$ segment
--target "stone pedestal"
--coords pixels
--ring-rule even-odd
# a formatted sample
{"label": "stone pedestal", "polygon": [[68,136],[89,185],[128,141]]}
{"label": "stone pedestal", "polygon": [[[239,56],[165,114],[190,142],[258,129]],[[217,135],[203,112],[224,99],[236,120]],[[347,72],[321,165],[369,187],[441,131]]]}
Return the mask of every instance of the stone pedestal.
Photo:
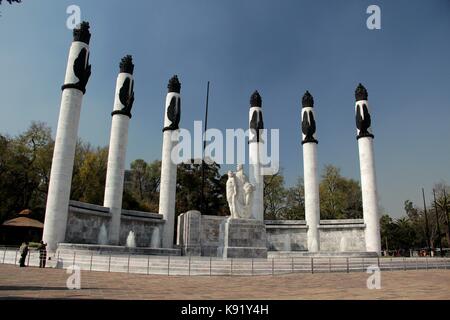
{"label": "stone pedestal", "polygon": [[178,225],[177,240],[177,244],[181,249],[183,255],[190,256],[201,256],[202,251],[201,248],[202,229],[201,228],[201,213],[195,210],[191,210],[178,216]]}
{"label": "stone pedestal", "polygon": [[251,219],[236,219],[228,218],[221,223],[220,228],[220,244],[216,254],[220,257],[229,258],[267,258],[267,241],[266,230],[264,222],[262,221]]}

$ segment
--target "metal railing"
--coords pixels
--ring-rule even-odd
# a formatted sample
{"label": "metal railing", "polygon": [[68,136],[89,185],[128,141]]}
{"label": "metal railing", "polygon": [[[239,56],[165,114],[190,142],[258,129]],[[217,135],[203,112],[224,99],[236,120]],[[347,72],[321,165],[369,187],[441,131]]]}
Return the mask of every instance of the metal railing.
{"label": "metal railing", "polygon": [[[299,273],[366,272],[370,268],[377,268],[381,271],[450,269],[450,258],[430,257],[414,257],[410,258],[394,257],[376,257],[372,258],[346,257],[300,257],[257,259],[225,259],[213,257],[181,256],[158,256],[103,254],[79,252],[59,252],[47,260],[47,267],[65,269],[73,265],[78,266],[81,270],[92,271],[115,272],[146,274],[155,274],[171,276],[176,275],[194,276],[198,275],[211,276],[240,276],[275,275],[294,273]],[[11,264],[18,265],[20,257],[19,248],[0,248],[0,260],[2,264]],[[38,250],[31,249],[26,259],[26,266],[38,267],[40,262]]]}

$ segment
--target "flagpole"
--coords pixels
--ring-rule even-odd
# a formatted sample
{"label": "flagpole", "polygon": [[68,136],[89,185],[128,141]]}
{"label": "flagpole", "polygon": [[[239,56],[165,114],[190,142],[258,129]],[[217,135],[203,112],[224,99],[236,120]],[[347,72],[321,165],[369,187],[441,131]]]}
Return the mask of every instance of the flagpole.
{"label": "flagpole", "polygon": [[202,161],[202,177],[201,194],[201,198],[202,214],[207,214],[206,209],[204,192],[205,178],[205,163],[204,159],[205,159],[206,138],[207,124],[208,116],[209,96],[209,87],[210,83],[208,80],[207,84],[206,105],[205,110],[205,114],[204,133],[203,140]]}
{"label": "flagpole", "polygon": [[424,188],[422,188],[423,201],[424,205],[425,222],[426,226],[426,236],[427,240],[428,250],[431,256],[431,240],[429,234],[429,230],[428,219],[426,205],[425,197],[424,192]]}
{"label": "flagpole", "polygon": [[433,193],[434,199],[435,210],[437,226],[438,240],[439,242],[440,252],[441,257],[443,253],[442,248],[442,243],[440,227],[439,216],[438,211],[436,198],[435,189],[433,189]]}

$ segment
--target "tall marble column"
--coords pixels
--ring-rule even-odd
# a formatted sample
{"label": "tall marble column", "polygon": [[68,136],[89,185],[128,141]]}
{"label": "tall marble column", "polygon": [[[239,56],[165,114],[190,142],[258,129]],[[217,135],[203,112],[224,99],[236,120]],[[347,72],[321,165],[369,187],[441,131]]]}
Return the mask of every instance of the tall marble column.
{"label": "tall marble column", "polygon": [[166,97],[163,134],[163,142],[160,187],[159,213],[162,214],[165,221],[162,242],[162,248],[172,248],[174,240],[175,206],[176,186],[177,164],[172,161],[171,154],[174,147],[178,142],[178,132],[180,119],[181,105],[181,98],[180,93],[181,85],[176,75],[169,80],[168,87],[168,93]]}
{"label": "tall marble column", "polygon": [[112,245],[119,245],[119,238],[121,218],[124,179],[126,152],[128,139],[128,127],[131,116],[131,110],[134,100],[134,82],[133,75],[134,67],[131,56],[128,55],[122,59],[120,66],[120,72],[117,78],[114,105],[112,115],[112,123],[110,139],[106,181],[104,200],[104,206],[109,208],[111,216],[111,221],[109,227],[108,241]]}
{"label": "tall marble column", "polygon": [[378,200],[375,169],[374,159],[373,142],[374,136],[371,132],[371,118],[368,106],[368,94],[365,87],[359,84],[355,92],[355,96],[356,102],[355,106],[357,133],[359,151],[363,208],[363,214],[364,222],[366,226],[365,233],[366,251],[379,253],[381,252],[380,219],[378,211]]}
{"label": "tall marble column", "polygon": [[73,29],[73,41],[70,48],[64,84],[62,87],[62,95],[59,118],[57,127],[51,171],[46,208],[43,236],[43,241],[48,244],[48,250],[54,252],[57,248],[57,244],[65,241],[65,236],[67,220],[74,160],[82,101],[91,72],[91,66],[89,63],[89,44],[91,35],[89,31],[89,23],[83,21],[78,28]]}
{"label": "tall marble column", "polygon": [[317,153],[316,127],[313,108],[314,106],[314,100],[311,94],[307,90],[302,99],[302,139],[303,151],[304,173],[305,211],[305,218],[308,229],[307,232],[307,239],[308,251],[312,252],[316,252],[320,251],[320,236],[318,228],[320,223],[320,210],[319,187]]}
{"label": "tall marble column", "polygon": [[254,219],[262,221],[264,220],[264,177],[261,173],[261,153],[263,149],[262,144],[264,143],[262,139],[262,131],[264,127],[262,109],[262,99],[257,90],[252,95],[250,99],[249,122],[249,182],[255,187],[252,206],[252,215]]}

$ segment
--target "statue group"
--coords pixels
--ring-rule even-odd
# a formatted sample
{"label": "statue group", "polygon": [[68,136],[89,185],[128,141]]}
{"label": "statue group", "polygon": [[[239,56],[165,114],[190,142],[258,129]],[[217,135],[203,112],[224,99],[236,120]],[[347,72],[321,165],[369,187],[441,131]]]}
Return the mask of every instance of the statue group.
{"label": "statue group", "polygon": [[256,188],[251,184],[250,184],[247,177],[243,171],[243,165],[237,165],[237,172],[228,171],[228,179],[226,185],[226,191],[227,199],[232,219],[252,219],[252,211],[251,213],[253,198],[253,192]]}

